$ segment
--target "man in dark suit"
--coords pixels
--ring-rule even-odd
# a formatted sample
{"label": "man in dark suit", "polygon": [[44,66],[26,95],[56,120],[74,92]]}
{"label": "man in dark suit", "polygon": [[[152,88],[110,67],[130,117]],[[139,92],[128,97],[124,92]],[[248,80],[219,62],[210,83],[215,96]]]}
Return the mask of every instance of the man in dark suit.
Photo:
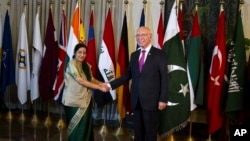
{"label": "man in dark suit", "polygon": [[137,43],[141,48],[131,54],[131,59],[126,73],[122,76],[112,81],[107,84],[113,89],[118,87],[124,83],[132,79],[131,90],[131,95],[132,105],[134,116],[134,121],[133,123],[135,136],[134,139],[136,141],[156,141],[157,139],[158,114],[158,110],[162,110],[166,107],[167,99],[167,86],[168,86],[166,54],[162,51],[152,46],[151,42],[152,38],[152,34],[148,27],[140,27],[137,31],[136,37]]}

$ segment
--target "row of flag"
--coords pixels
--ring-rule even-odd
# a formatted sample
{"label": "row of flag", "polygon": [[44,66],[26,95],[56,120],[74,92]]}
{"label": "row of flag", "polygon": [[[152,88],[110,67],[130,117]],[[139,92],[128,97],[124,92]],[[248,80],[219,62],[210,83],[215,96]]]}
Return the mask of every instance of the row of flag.
{"label": "row of flag", "polygon": [[[160,14],[157,32],[159,48],[166,52],[168,60],[169,86],[169,99],[167,108],[160,112],[160,117],[159,132],[160,136],[168,135],[183,128],[187,123],[191,112],[199,105],[203,105],[203,101],[206,99],[208,108],[208,132],[211,134],[218,130],[222,127],[222,120],[226,113],[234,118],[236,113],[243,108],[242,102],[245,91],[245,78],[246,71],[243,71],[246,66],[245,57],[243,28],[240,13],[238,15],[235,38],[227,52],[226,47],[225,20],[224,11],[220,13],[215,40],[215,45],[209,73],[209,78],[206,87],[204,80],[201,32],[199,25],[198,10],[195,11],[190,39],[187,48],[184,44],[184,40],[182,22],[182,11],[177,9],[176,1],[173,3],[165,33],[163,32],[162,13]],[[108,9],[101,46],[100,47],[97,61],[94,28],[94,16],[93,9],[91,12],[88,36],[88,41],[86,42],[83,23],[80,17],[79,6],[77,2],[71,22],[69,36],[67,41],[66,18],[64,10],[62,10],[62,18],[60,29],[59,42],[57,39],[50,8],[44,44],[42,46],[39,18],[39,12],[36,14],[33,33],[32,62],[32,69],[30,74],[29,57],[27,35],[25,20],[25,12],[21,15],[16,61],[16,70],[14,66],[10,24],[9,20],[8,9],[6,13],[4,26],[0,42],[2,46],[1,74],[0,91],[2,96],[6,93],[6,89],[9,85],[16,84],[18,89],[18,97],[21,104],[24,104],[27,100],[27,91],[30,91],[31,101],[35,100],[39,97],[46,101],[53,98],[59,102],[64,85],[63,76],[66,64],[72,58],[74,46],[78,43],[82,42],[88,45],[87,56],[86,61],[91,65],[91,69],[94,77],[104,82],[110,81],[124,74],[129,61],[128,33],[127,16],[125,10],[123,21],[117,61],[115,57],[115,47],[113,27],[112,23],[111,10]],[[118,109],[120,122],[126,116],[126,112],[132,112],[130,104],[130,99],[129,82],[115,90],[109,91],[109,94],[101,94],[99,90],[94,91],[93,97],[99,106],[104,105],[118,97]],[[145,17],[143,8],[141,16],[140,26],[145,26]],[[206,93],[208,98],[203,98]],[[224,76],[227,76],[227,82]],[[2,30],[0,25],[0,31]]]}
{"label": "row of flag", "polygon": [[[53,98],[60,101],[60,97],[63,89],[64,83],[64,78],[63,78],[65,67],[68,61],[72,58],[73,52],[74,47],[77,43],[85,41],[85,37],[83,24],[81,23],[78,2],[72,19],[70,35],[69,41],[67,41],[66,20],[64,9],[62,11],[62,18],[60,30],[59,43],[58,43],[55,29],[53,21],[51,9],[49,10],[49,14],[45,36],[44,45],[42,44],[40,27],[39,16],[39,12],[38,10],[35,17],[33,33],[32,54],[32,70],[30,69],[29,48],[27,36],[27,32],[25,20],[25,9],[21,16],[19,29],[20,29],[18,38],[17,51],[16,61],[14,63],[13,56],[13,52],[11,31],[9,14],[8,10],[6,11],[4,27],[3,28],[3,32],[0,33],[1,37],[1,56],[2,54],[1,63],[1,90],[0,88],[1,95],[5,95],[7,91],[8,86],[13,85],[17,85],[17,92],[18,98],[21,104],[25,104],[27,101],[27,94],[30,90],[30,98],[32,102],[40,97],[45,101],[49,100]],[[91,51],[90,49],[89,52],[91,54],[95,54],[95,48]],[[91,42],[95,46],[94,42],[90,40],[89,44],[91,47]],[[1,31],[2,31],[2,26],[0,27]],[[93,30],[90,34],[95,32]],[[0,22],[2,24],[2,18]],[[13,65],[16,63],[16,66]],[[93,14],[92,17],[93,20]]]}
{"label": "row of flag", "polygon": [[164,36],[164,40],[162,50],[167,52],[169,80],[169,90],[168,94],[169,98],[166,109],[160,112],[159,136],[165,136],[171,134],[185,127],[190,117],[191,112],[199,105],[207,104],[207,113],[208,133],[212,134],[221,129],[224,125],[223,121],[227,118],[233,121],[242,118],[242,115],[247,115],[241,111],[247,110],[245,99],[248,97],[249,91],[247,93],[246,86],[250,84],[246,81],[247,74],[246,53],[244,39],[244,33],[241,16],[241,10],[237,14],[234,37],[229,45],[226,42],[225,19],[224,9],[222,9],[219,16],[213,52],[207,82],[205,80],[203,61],[203,49],[201,37],[201,30],[199,24],[198,8],[194,13],[193,24],[188,43],[184,45],[184,37],[182,23],[182,11],[177,8],[176,2],[174,2],[170,13],[168,22]]}
{"label": "row of flag", "polygon": [[[246,77],[250,74],[250,72],[246,72],[247,68],[245,44],[245,40],[243,27],[241,15],[241,9],[238,9],[237,10],[236,22],[234,32],[234,37],[227,44],[227,37],[225,27],[225,13],[222,7],[221,9],[216,32],[215,41],[209,73],[207,85],[207,90],[208,128],[208,133],[212,134],[221,129],[225,125],[224,120],[228,119],[233,122],[238,121],[242,118],[245,113],[241,112],[247,108],[245,99],[249,96],[249,92],[246,91],[248,86]],[[238,8],[240,4],[238,2]]]}

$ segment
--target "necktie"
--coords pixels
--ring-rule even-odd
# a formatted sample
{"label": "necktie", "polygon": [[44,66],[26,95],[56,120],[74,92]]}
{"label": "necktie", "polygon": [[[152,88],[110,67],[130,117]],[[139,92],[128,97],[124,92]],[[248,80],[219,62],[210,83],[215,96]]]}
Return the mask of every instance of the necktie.
{"label": "necktie", "polygon": [[141,54],[142,54],[140,59],[139,60],[139,71],[141,72],[144,64],[145,56],[145,52],[147,51],[143,50],[142,49]]}

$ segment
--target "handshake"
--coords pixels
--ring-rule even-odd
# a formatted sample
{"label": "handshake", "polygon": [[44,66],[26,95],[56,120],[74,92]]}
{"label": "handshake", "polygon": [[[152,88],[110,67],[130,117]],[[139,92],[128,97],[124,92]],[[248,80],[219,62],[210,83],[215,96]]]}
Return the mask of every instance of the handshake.
{"label": "handshake", "polygon": [[99,83],[99,87],[100,85],[99,90],[103,92],[107,92],[111,89],[108,83]]}

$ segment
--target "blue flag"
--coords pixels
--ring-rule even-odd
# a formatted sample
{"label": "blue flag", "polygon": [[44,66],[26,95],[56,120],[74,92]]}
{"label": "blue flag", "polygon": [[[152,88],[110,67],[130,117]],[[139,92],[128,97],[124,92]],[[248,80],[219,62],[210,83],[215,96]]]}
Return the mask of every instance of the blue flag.
{"label": "blue flag", "polygon": [[[145,26],[145,14],[144,9],[143,7],[141,14],[140,22],[139,27]],[[136,50],[139,49],[139,45],[137,43]]]}
{"label": "blue flag", "polygon": [[140,26],[145,26],[145,16],[144,9],[143,7],[141,15],[140,24],[139,26],[142,27]]}
{"label": "blue flag", "polygon": [[12,41],[11,31],[10,24],[10,20],[8,12],[8,9],[6,12],[4,26],[3,37],[2,50],[2,54],[1,71],[1,89],[0,91],[2,95],[4,95],[6,91],[7,86],[12,85],[10,84],[15,84],[15,72],[13,56]]}

